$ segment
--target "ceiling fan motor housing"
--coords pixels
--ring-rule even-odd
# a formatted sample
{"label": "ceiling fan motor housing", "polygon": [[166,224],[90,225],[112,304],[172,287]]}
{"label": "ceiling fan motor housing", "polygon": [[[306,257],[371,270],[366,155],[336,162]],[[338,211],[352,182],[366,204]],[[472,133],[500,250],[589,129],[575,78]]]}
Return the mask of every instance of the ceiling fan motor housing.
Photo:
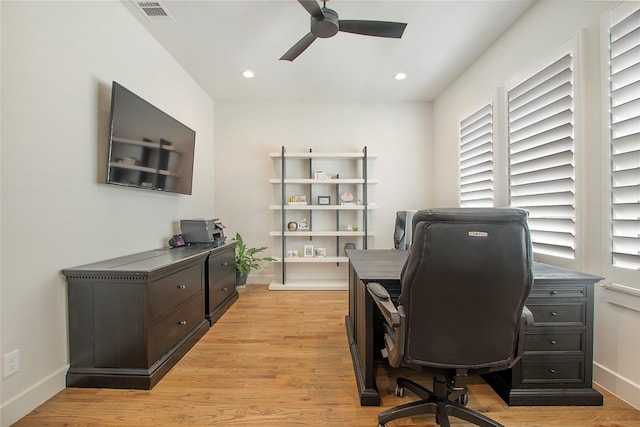
{"label": "ceiling fan motor housing", "polygon": [[339,18],[337,13],[333,10],[326,8],[321,8],[324,13],[324,18],[319,19],[315,17],[311,16],[311,31],[316,37],[321,38],[328,38],[333,36],[338,33],[339,29]]}

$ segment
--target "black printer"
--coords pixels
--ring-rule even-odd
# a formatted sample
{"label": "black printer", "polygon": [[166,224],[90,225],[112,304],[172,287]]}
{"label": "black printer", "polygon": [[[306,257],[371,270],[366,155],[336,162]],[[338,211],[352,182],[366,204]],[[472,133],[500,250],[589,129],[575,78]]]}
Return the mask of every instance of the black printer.
{"label": "black printer", "polygon": [[225,226],[217,219],[188,219],[180,221],[180,226],[183,238],[186,245],[197,245],[217,247],[225,243],[226,239],[224,235],[224,230]]}

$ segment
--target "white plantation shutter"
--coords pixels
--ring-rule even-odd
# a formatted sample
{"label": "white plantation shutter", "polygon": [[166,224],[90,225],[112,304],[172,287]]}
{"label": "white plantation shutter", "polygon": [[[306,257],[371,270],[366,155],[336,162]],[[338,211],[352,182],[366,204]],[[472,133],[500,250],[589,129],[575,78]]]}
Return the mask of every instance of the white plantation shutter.
{"label": "white plantation shutter", "polygon": [[459,191],[461,207],[494,207],[493,151],[493,128],[492,105],[488,104],[460,122],[459,134],[460,146],[460,162],[459,166],[460,180],[460,187]]}
{"label": "white plantation shutter", "polygon": [[573,69],[573,54],[567,54],[539,72],[508,91],[509,157],[509,177],[510,205],[528,210],[530,214],[529,221],[534,252],[573,259],[575,258],[574,128]]}
{"label": "white plantation shutter", "polygon": [[640,270],[640,9],[613,26],[609,31],[610,75],[610,116],[611,150],[611,260],[613,266],[636,270]]}

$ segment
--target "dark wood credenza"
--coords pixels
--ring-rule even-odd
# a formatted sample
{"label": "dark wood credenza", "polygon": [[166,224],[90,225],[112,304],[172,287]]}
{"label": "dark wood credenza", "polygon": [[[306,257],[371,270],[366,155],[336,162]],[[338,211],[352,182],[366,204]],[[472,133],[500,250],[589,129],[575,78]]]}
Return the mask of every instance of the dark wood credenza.
{"label": "dark wood credenza", "polygon": [[216,248],[209,247],[162,249],[153,250],[63,270],[68,286],[69,339],[70,367],[66,376],[67,387],[86,387],[151,389],[207,331],[210,327],[238,297],[235,285],[233,257],[236,241]]}
{"label": "dark wood credenza", "polygon": [[[603,396],[592,388],[593,332],[593,285],[602,278],[541,263],[533,263],[534,283],[526,304],[534,316],[534,325],[526,330],[523,358],[510,369],[485,375],[484,378],[509,405],[603,405]],[[349,250],[350,265],[349,272],[349,312],[345,321],[361,404],[365,406],[376,406],[380,404],[380,397],[375,382],[375,363],[380,360],[379,350],[384,347],[382,320],[365,288],[366,283],[375,281],[381,283],[396,299],[400,292],[400,273],[407,256],[407,251],[389,250]]]}

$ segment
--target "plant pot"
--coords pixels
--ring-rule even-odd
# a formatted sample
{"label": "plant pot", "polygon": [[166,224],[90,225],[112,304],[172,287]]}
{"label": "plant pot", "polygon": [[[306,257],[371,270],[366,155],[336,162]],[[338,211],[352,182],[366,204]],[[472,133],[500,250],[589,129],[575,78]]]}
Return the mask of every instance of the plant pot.
{"label": "plant pot", "polygon": [[247,279],[248,275],[243,275],[238,271],[236,271],[236,276],[235,285],[238,286],[242,286],[246,284]]}

